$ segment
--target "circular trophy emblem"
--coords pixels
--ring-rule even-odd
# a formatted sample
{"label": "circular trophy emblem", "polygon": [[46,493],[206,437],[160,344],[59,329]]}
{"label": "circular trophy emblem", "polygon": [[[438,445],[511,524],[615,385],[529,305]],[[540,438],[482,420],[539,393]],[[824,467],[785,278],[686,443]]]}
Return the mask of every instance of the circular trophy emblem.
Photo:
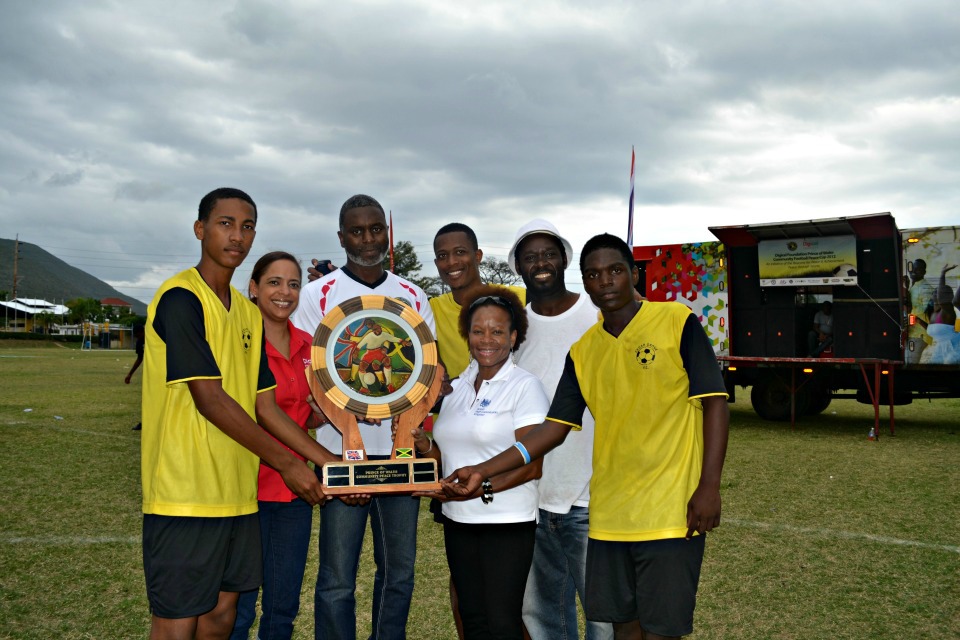
{"label": "circular trophy emblem", "polygon": [[407,411],[427,394],[437,372],[438,354],[435,339],[425,322],[411,307],[396,299],[383,296],[372,295],[350,298],[328,312],[317,329],[312,344],[312,369],[320,386],[334,404],[361,417],[383,419]]}

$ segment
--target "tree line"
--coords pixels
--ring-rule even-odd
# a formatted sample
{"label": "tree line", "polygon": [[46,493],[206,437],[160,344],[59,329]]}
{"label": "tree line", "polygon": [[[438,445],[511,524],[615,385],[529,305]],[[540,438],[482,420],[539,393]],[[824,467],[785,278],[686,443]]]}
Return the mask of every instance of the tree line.
{"label": "tree line", "polygon": [[[423,267],[417,256],[412,243],[408,241],[399,241],[394,246],[394,267],[392,271],[397,275],[405,278],[421,287],[429,297],[435,297],[446,293],[447,289],[438,276],[428,276],[420,274]],[[481,278],[486,284],[516,285],[520,283],[521,278],[512,272],[507,261],[486,256],[479,265]],[[385,270],[390,270],[390,259],[389,254],[384,260],[383,266]]]}

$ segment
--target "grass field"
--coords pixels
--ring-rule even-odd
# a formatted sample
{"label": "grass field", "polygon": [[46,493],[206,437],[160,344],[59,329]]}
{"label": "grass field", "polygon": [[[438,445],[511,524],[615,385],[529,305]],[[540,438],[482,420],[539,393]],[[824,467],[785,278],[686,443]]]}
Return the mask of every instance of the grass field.
{"label": "grass field", "polygon": [[[959,638],[960,630],[960,400],[921,402],[897,409],[897,436],[867,441],[873,410],[850,400],[835,401],[823,415],[798,422],[797,427],[759,421],[743,399],[733,406],[730,445],[723,479],[724,521],[708,541],[696,617],[694,639]],[[0,341],[0,596],[0,638],[145,638],[149,625],[140,554],[139,434],[129,429],[139,418],[139,372],[129,387],[122,380],[134,358],[132,352],[85,352],[53,346],[43,348]],[[446,569],[439,528],[423,509],[421,516],[417,580],[408,633],[413,640],[455,638],[449,612]],[[362,563],[358,602],[361,638],[366,635],[373,567],[368,542]],[[312,638],[314,550],[307,571],[297,638]]]}

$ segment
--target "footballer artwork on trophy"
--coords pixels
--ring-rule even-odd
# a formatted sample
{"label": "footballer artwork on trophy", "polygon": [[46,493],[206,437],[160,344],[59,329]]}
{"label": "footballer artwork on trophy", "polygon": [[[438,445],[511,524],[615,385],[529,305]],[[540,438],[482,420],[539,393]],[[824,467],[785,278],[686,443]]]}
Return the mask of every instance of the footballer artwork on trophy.
{"label": "footballer artwork on trophy", "polygon": [[336,347],[328,356],[328,367],[334,367],[344,383],[349,395],[379,398],[394,394],[408,380],[416,367],[416,363],[422,361],[422,349],[416,348],[410,337],[409,328],[390,318],[371,312],[344,325],[336,340]]}
{"label": "footballer artwork on trophy", "polygon": [[[350,298],[328,312],[315,332],[312,349],[312,363],[307,372],[312,394],[323,412],[343,437],[343,463],[326,463],[323,468],[323,490],[332,495],[360,493],[408,493],[439,488],[436,460],[417,459],[410,430],[421,423],[438,397],[443,375],[434,337],[425,322],[410,306],[393,298],[372,295]],[[367,458],[357,420],[381,420],[394,419],[395,437],[391,459],[372,461]]]}

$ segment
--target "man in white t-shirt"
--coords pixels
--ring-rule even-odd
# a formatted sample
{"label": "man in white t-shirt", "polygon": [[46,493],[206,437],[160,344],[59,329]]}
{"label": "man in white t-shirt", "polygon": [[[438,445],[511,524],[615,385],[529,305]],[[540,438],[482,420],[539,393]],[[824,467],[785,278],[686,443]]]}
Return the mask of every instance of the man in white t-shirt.
{"label": "man in white t-shirt", "polygon": [[[586,410],[581,430],[572,432],[564,443],[545,456],[542,477],[539,482],[539,518],[533,561],[528,578],[523,607],[523,621],[532,640],[564,640],[578,637],[576,597],[583,599],[588,526],[589,485],[591,477],[594,423],[592,416]],[[572,253],[571,245],[549,221],[536,219],[521,227],[508,255],[508,261],[514,272],[521,276],[527,291],[527,314],[529,325],[526,341],[518,348],[517,365],[540,378],[548,397],[552,397],[571,345],[599,320],[598,311],[588,296],[569,291],[565,285],[564,272]],[[613,639],[612,624],[587,621],[586,640]]]}
{"label": "man in white t-shirt", "polygon": [[832,304],[830,301],[824,301],[814,317],[813,322],[813,327],[808,335],[809,357],[818,357],[822,352],[833,344],[833,327]]}
{"label": "man in white t-shirt", "polygon": [[[315,598],[315,639],[356,638],[356,576],[368,515],[370,520],[377,564],[372,607],[372,638],[382,640],[405,638],[405,630],[414,583],[414,570],[419,499],[403,496],[376,497],[367,505],[351,506],[336,500],[326,504],[321,513],[319,548],[320,556]],[[340,303],[359,295],[383,295],[398,299],[410,306],[422,317],[435,335],[434,319],[427,297],[420,287],[383,269],[382,264],[389,248],[388,229],[383,208],[374,198],[364,195],[354,195],[341,206],[338,236],[348,258],[344,266],[304,286],[301,292],[299,306],[292,318],[294,324],[312,335],[326,314]],[[359,423],[368,459],[388,459],[392,451],[391,420],[383,420],[379,425]],[[317,429],[317,440],[334,453],[342,453],[342,436],[331,424]]]}

